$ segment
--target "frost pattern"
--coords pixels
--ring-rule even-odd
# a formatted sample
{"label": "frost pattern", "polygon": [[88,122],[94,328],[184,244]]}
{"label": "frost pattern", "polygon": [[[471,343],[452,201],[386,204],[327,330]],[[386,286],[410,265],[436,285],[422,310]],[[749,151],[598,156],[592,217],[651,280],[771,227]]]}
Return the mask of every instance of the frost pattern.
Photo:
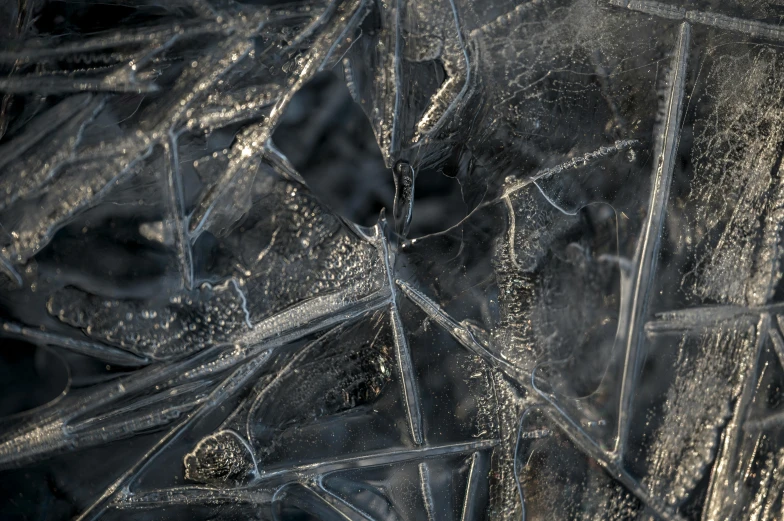
{"label": "frost pattern", "polygon": [[[784,517],[784,309],[782,305],[782,84],[780,5],[763,1],[535,0],[296,0],[289,2],[214,0],[67,2],[28,0],[0,8],[7,34],[0,49],[0,334],[35,347],[41,372],[47,360],[68,375],[56,398],[3,419],[0,430],[0,478],[14,491],[24,474],[58,497],[56,510],[29,506],[31,516],[86,520],[172,518],[237,519],[551,519],[772,520]],[[394,192],[373,226],[363,226],[338,215],[278,148],[276,131],[303,109],[298,97],[327,74],[363,110]],[[438,181],[454,188],[462,206],[430,198]],[[328,128],[335,114],[300,115]],[[2,515],[13,515],[11,498],[0,494]],[[366,192],[363,183],[349,183],[350,198]],[[290,147],[307,149],[313,135]],[[330,174],[365,178],[365,171]]]}

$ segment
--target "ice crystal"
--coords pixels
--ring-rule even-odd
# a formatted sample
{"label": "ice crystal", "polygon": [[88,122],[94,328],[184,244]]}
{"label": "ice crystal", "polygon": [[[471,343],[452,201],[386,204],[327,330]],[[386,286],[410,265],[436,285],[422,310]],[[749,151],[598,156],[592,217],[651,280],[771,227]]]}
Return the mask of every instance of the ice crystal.
{"label": "ice crystal", "polygon": [[425,519],[774,520],[784,517],[784,307],[781,303],[784,128],[781,6],[775,1],[583,0],[72,0],[21,0],[0,6],[0,333],[3,339],[0,445],[0,516],[4,519]]}

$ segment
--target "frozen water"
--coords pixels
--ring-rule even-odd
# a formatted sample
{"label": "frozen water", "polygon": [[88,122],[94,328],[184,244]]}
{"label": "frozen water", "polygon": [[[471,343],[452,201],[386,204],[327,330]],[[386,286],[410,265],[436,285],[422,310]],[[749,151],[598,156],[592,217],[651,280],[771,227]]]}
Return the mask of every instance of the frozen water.
{"label": "frozen water", "polygon": [[21,0],[0,5],[0,519],[140,519],[558,520],[769,521],[784,518],[784,176],[784,69],[781,1],[765,0]]}

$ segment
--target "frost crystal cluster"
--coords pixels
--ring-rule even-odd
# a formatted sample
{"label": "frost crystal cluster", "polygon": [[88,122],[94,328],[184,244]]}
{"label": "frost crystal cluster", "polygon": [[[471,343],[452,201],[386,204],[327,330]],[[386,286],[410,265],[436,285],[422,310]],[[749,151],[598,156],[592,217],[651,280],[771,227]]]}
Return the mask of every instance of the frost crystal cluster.
{"label": "frost crystal cluster", "polygon": [[0,514],[2,520],[553,520],[771,521],[784,519],[784,1],[762,0],[3,0],[0,7]]}

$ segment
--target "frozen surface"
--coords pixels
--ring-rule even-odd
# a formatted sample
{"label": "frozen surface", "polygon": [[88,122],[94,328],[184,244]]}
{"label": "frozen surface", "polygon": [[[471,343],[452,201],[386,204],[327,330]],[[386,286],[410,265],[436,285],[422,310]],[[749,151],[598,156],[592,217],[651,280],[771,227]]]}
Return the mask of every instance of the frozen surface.
{"label": "frozen surface", "polygon": [[784,2],[774,0],[21,0],[0,2],[0,518],[12,520],[449,520],[770,521],[784,518],[784,173]]}

